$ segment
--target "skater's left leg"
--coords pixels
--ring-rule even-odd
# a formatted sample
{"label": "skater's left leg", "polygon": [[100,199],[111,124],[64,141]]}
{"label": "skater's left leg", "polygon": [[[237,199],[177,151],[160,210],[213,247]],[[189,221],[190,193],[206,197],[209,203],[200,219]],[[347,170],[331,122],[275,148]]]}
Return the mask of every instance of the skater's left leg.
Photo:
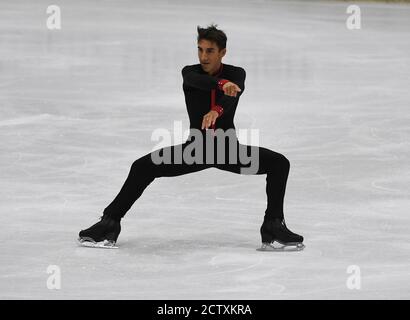
{"label": "skater's left leg", "polygon": [[[267,207],[263,223],[260,230],[263,244],[260,250],[267,251],[298,251],[304,249],[303,241],[303,237],[292,232],[285,225],[283,207],[287,181],[290,169],[290,162],[285,156],[281,154],[266,148],[240,144],[238,143],[238,157],[236,163],[230,163],[227,161],[223,164],[217,164],[216,168],[240,174],[267,174],[266,181]],[[230,159],[226,157],[233,151],[228,148],[225,152],[225,159]],[[241,160],[245,159],[249,160],[246,165]]]}
{"label": "skater's left leg", "polygon": [[[263,174],[267,174],[266,181],[267,207],[265,213],[265,218],[271,219],[284,217],[284,212],[283,207],[287,181],[290,169],[290,162],[285,156],[281,154],[266,148],[241,144],[238,141],[237,146],[237,155],[235,163],[229,163],[229,154],[233,152],[228,147],[225,152],[225,164],[216,164],[215,167],[221,170],[228,171],[236,173],[249,175],[256,174],[258,175]],[[245,158],[247,163],[244,163]]]}

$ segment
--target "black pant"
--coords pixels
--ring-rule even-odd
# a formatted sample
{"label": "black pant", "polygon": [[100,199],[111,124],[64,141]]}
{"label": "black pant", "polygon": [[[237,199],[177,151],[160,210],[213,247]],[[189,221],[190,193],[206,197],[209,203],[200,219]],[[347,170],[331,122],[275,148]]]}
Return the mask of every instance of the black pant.
{"label": "black pant", "polygon": [[[206,149],[204,148],[202,164],[197,162],[191,164],[187,164],[184,158],[181,163],[176,162],[174,156],[175,147],[178,152],[185,149],[193,140],[189,139],[182,144],[175,145],[155,150],[136,160],[132,165],[128,176],[119,193],[108,207],[103,212],[116,219],[122,218],[151,182],[156,178],[177,176],[199,171],[212,167],[223,170],[241,174],[241,168],[249,168],[250,164],[245,164],[237,158],[236,161],[229,161],[229,151],[231,147],[227,142],[225,145],[225,151],[226,159],[224,163],[217,163],[218,159],[217,143],[215,144],[214,155],[214,162],[206,161]],[[290,168],[290,163],[286,157],[281,154],[265,148],[241,144],[236,140],[234,145],[240,150],[246,151],[249,156],[254,152],[258,152],[258,170],[252,174],[267,174],[266,181],[267,207],[265,214],[265,218],[283,218],[283,204],[287,180]],[[162,155],[169,151],[172,156],[172,160],[167,163],[157,164],[152,159],[153,152]]]}

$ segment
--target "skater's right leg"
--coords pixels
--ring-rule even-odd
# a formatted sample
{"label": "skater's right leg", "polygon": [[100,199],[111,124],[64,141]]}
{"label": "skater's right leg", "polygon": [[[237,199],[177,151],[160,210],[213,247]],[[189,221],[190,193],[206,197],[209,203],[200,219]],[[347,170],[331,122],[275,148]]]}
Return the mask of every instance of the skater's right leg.
{"label": "skater's right leg", "polygon": [[[162,148],[148,154],[136,160],[132,165],[127,178],[118,194],[108,207],[105,208],[102,220],[89,228],[80,232],[80,242],[91,241],[95,243],[108,240],[111,246],[115,244],[121,229],[120,222],[123,217],[147,187],[155,178],[162,177],[172,177],[199,171],[211,167],[210,165],[197,163],[187,164],[184,160],[180,161],[175,161],[174,154],[182,151],[189,145],[190,141],[181,144]],[[162,163],[154,161],[158,155],[162,156],[170,153],[171,159]]]}
{"label": "skater's right leg", "polygon": [[[113,201],[104,209],[104,214],[115,219],[120,220],[127,212],[148,186],[155,178],[164,177],[173,177],[203,170],[210,167],[210,165],[193,163],[194,164],[186,164],[184,160],[178,161],[174,157],[174,152],[181,153],[190,142],[184,142],[186,143],[166,147],[152,152],[136,160],[132,165],[127,178],[124,183],[120,191]],[[158,164],[153,160],[158,155],[162,156],[167,154],[171,155],[170,161]]]}
{"label": "skater's right leg", "polygon": [[86,246],[107,247],[111,248],[114,247],[118,237],[121,230],[120,221],[111,218],[105,215],[101,219],[101,220],[89,228],[85,230],[81,230],[79,234],[79,243]]}

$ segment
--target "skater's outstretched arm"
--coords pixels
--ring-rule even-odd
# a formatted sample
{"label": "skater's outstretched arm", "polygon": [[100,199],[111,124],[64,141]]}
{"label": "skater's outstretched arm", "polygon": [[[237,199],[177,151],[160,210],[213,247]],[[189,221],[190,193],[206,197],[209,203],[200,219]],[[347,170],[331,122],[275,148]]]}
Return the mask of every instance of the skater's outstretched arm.
{"label": "skater's outstretched arm", "polygon": [[209,91],[213,89],[217,89],[219,79],[215,77],[211,76],[207,74],[200,74],[198,68],[195,64],[191,66],[185,66],[182,70],[183,81],[184,85],[202,90]]}
{"label": "skater's outstretched arm", "polygon": [[[243,92],[246,73],[244,69],[236,66],[236,72],[228,79],[223,79],[212,76],[205,74],[200,73],[198,65],[190,65],[183,68],[181,72],[183,77],[183,84],[189,87],[193,87],[201,90],[208,91],[214,89],[218,89],[224,91],[225,95],[229,97],[237,97],[238,92]],[[220,81],[223,81],[223,85],[220,87]]]}

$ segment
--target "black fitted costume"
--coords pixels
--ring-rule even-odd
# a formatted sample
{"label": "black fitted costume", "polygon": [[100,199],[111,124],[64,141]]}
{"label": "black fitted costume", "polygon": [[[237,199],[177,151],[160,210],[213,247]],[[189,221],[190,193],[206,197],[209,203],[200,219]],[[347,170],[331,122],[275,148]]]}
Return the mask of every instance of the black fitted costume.
{"label": "black fitted costume", "polygon": [[[203,118],[210,110],[211,104],[216,104],[224,108],[221,116],[217,118],[214,129],[235,129],[233,120],[240,96],[244,91],[244,85],[246,73],[244,69],[232,65],[222,64],[216,76],[211,76],[204,71],[199,63],[195,65],[187,66],[182,69],[183,83],[186,105],[190,121],[190,129],[199,129],[204,137],[208,134],[206,130],[201,130]],[[174,161],[174,156],[175,147],[179,151],[184,149],[195,140],[190,133],[188,140],[181,144],[167,147],[153,151],[162,154],[169,150],[173,161],[159,164],[154,163],[151,157],[152,153],[149,153],[135,161],[132,165],[128,176],[119,193],[108,207],[104,209],[104,214],[116,219],[121,219],[152,181],[156,178],[177,176],[202,170],[213,167],[218,169],[241,174],[240,168],[248,167],[239,160],[234,163],[227,158],[223,164],[217,162],[215,153],[214,163],[205,162],[206,148],[203,152],[204,158],[203,163],[187,164],[183,158],[181,162]],[[253,152],[259,152],[259,162],[256,174],[267,174],[266,181],[267,207],[264,217],[268,219],[283,218],[283,204],[287,180],[290,168],[290,164],[287,158],[281,154],[266,148],[240,144],[236,138],[235,143],[237,147],[248,151],[248,156]],[[242,89],[235,97],[225,95],[223,91],[218,89],[218,82],[222,79],[226,79],[238,85]],[[226,142],[224,150],[228,154],[230,145]],[[244,190],[244,197],[247,197]]]}

